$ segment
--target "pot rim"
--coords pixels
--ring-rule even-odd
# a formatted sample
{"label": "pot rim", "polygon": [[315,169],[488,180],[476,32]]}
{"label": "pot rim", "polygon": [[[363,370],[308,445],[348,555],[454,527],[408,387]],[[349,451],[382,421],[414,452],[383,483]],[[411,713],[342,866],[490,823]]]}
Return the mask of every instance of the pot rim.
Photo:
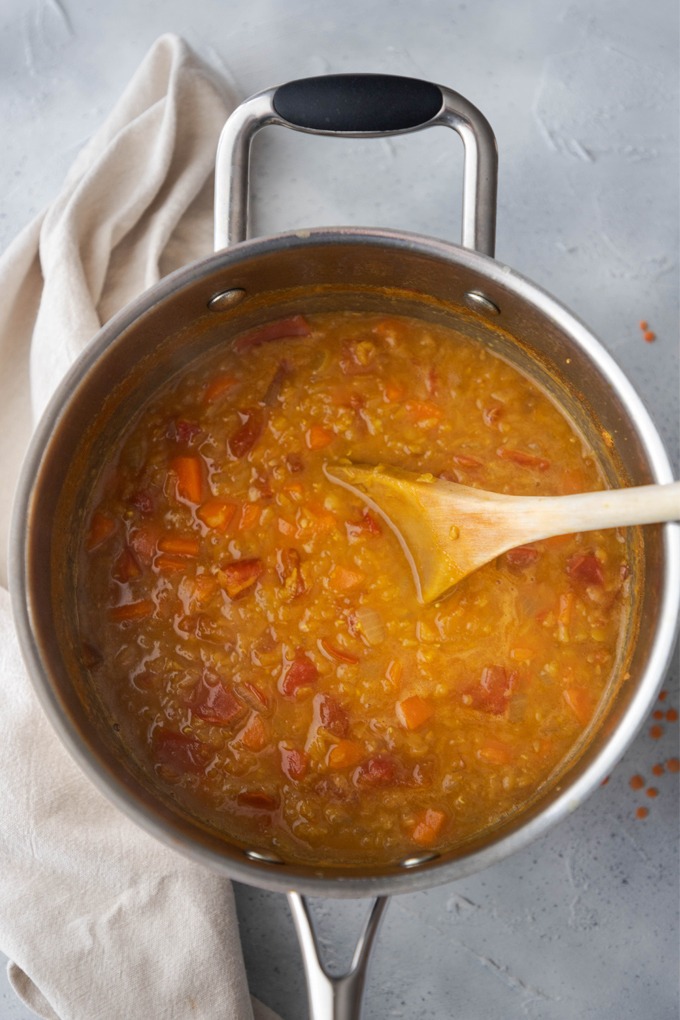
{"label": "pot rim", "polygon": [[680,617],[680,526],[675,523],[662,525],[663,565],[659,618],[654,645],[632,700],[605,744],[584,770],[528,821],[483,848],[464,853],[451,860],[437,858],[382,875],[355,875],[352,870],[320,869],[305,865],[279,864],[247,858],[231,859],[159,817],[152,818],[127,790],[122,778],[111,773],[87,746],[63,708],[51,682],[33,633],[31,600],[26,571],[31,501],[50,437],[71,402],[74,385],[84,379],[102,355],[140,316],[153,310],[167,298],[218,269],[230,269],[243,259],[310,245],[373,245],[416,252],[460,265],[477,272],[481,283],[488,280],[530,302],[541,314],[560,325],[603,374],[635,422],[654,481],[662,484],[673,479],[669,458],[650,415],[621,368],[585,325],[546,291],[511,268],[487,256],[438,239],[400,231],[355,227],[314,227],[249,240],[178,269],[132,301],[103,326],[60,381],[32,437],[16,491],[10,532],[9,573],[13,613],[22,653],[33,686],[54,729],[89,779],[125,814],[153,836],[197,862],[243,882],[280,892],[295,888],[304,893],[331,896],[369,896],[415,891],[463,877],[497,862],[532,842],[582,803],[610,772],[642,727],[661,686],[674,649]]}

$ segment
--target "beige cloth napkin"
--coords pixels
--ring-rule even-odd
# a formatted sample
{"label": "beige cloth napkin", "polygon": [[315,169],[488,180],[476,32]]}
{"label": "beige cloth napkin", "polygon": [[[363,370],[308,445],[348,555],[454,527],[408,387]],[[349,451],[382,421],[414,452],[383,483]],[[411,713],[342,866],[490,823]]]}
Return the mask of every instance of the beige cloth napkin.
{"label": "beige cloth napkin", "polygon": [[[11,620],[7,590],[0,586],[0,703],[2,770],[0,782],[0,949],[10,958],[9,977],[16,992],[35,1013],[51,1020],[268,1020],[276,1015],[249,997],[231,885],[155,841],[120,814],[79,772],[45,720],[23,668]],[[55,203],[20,235],[0,262],[0,460],[5,484],[0,488],[0,584],[6,584],[5,548],[11,498],[32,423],[70,363],[108,317],[165,273],[212,250],[211,174],[218,134],[233,104],[220,80],[176,37],[164,36],[155,44],[104,125],[78,157]]]}

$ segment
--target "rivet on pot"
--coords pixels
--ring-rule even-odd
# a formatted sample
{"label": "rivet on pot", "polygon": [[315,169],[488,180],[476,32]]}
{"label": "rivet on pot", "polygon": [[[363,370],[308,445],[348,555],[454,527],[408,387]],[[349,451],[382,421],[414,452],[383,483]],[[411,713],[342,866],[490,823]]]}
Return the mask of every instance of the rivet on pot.
{"label": "rivet on pot", "polygon": [[470,291],[465,294],[464,298],[465,302],[469,308],[482,314],[495,317],[500,315],[500,308],[484,294],[478,291]]}
{"label": "rivet on pot", "polygon": [[248,849],[243,852],[251,860],[263,863],[278,865],[284,864],[283,860],[274,854],[268,852]]}
{"label": "rivet on pot", "polygon": [[230,309],[236,306],[245,298],[246,294],[245,289],[239,288],[234,288],[214,294],[207,303],[207,307],[212,311],[222,311]]}
{"label": "rivet on pot", "polygon": [[436,859],[440,856],[437,852],[432,852],[420,855],[409,857],[399,862],[399,866],[406,869],[413,868]]}

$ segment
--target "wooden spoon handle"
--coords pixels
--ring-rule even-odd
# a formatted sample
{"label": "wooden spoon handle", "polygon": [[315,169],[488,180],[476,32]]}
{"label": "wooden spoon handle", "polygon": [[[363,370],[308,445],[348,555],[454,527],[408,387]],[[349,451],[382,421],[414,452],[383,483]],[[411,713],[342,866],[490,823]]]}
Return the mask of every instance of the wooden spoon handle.
{"label": "wooden spoon handle", "polygon": [[652,485],[555,497],[534,497],[518,498],[514,500],[518,514],[528,530],[541,531],[544,538],[566,533],[680,520],[680,481],[663,485]]}

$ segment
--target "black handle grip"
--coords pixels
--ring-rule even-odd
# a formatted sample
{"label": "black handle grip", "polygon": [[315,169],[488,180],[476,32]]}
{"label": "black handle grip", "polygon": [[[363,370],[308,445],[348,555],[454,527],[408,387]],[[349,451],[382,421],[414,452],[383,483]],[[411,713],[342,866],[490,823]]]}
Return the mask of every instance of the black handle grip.
{"label": "black handle grip", "polygon": [[406,131],[426,124],[442,109],[443,96],[437,85],[417,79],[379,74],[341,74],[300,79],[279,86],[273,96],[272,105],[277,114],[292,126],[311,131],[346,134],[374,134]]}

